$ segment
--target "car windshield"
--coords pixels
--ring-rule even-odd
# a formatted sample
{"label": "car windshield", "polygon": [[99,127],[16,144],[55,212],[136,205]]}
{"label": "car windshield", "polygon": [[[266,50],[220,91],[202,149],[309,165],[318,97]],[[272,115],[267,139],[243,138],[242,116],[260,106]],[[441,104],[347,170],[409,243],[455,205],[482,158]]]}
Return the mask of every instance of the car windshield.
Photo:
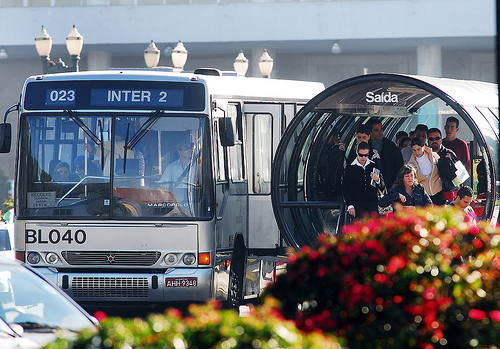
{"label": "car windshield", "polygon": [[212,214],[212,191],[209,137],[206,117],[166,115],[160,111],[140,115],[126,116],[107,113],[103,115],[77,113],[67,109],[64,113],[45,115],[24,113],[21,118],[20,169],[18,178],[21,208],[20,217],[40,217],[60,219],[91,217],[98,219],[117,217],[121,219],[147,218],[152,219],[178,219],[209,218]]}
{"label": "car windshield", "polygon": [[10,325],[17,324],[23,326],[25,332],[52,332],[56,329],[63,329],[71,331],[79,331],[85,328],[93,328],[95,327],[91,320],[86,316],[68,299],[51,285],[28,269],[18,265],[2,264],[0,274],[0,298],[1,302],[0,311],[0,317]]}

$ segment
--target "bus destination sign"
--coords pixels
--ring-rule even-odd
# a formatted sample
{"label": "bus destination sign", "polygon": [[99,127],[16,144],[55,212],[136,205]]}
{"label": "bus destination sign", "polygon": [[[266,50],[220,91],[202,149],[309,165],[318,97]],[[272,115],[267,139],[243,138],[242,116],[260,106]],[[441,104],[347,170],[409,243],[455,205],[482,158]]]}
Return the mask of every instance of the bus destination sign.
{"label": "bus destination sign", "polygon": [[93,107],[107,107],[111,106],[116,107],[129,107],[137,105],[146,105],[149,107],[162,109],[169,108],[181,108],[183,105],[183,90],[137,89],[93,89],[91,92],[90,105]]}
{"label": "bus destination sign", "polygon": [[205,109],[205,90],[203,85],[199,83],[159,82],[129,81],[74,81],[42,82],[37,81],[28,83],[24,97],[24,109],[30,110],[43,109],[139,109],[149,109],[201,111]]}

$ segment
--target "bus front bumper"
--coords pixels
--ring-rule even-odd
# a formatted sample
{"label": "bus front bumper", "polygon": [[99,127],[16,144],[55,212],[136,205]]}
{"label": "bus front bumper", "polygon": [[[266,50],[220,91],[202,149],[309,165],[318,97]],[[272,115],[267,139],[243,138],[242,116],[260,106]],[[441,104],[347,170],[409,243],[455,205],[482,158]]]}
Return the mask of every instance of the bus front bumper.
{"label": "bus front bumper", "polygon": [[93,273],[87,272],[59,272],[51,268],[36,268],[36,270],[50,281],[59,287],[77,302],[136,302],[147,303],[184,302],[204,302],[213,297],[212,287],[213,273],[211,268],[201,269],[193,269],[181,268],[170,270],[165,273],[113,273],[97,272]]}

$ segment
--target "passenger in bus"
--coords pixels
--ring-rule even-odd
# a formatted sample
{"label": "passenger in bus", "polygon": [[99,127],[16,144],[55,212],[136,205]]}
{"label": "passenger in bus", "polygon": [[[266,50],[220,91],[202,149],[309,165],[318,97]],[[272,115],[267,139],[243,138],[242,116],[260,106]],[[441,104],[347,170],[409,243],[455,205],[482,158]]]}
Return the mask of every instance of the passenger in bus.
{"label": "passenger in bus", "polygon": [[412,149],[413,153],[408,163],[416,169],[417,173],[417,181],[422,184],[429,195],[433,203],[437,205],[444,205],[445,201],[442,192],[442,184],[437,165],[440,156],[433,152],[432,149],[426,146],[421,138],[415,137],[412,141]]}
{"label": "passenger in bus", "polygon": [[181,141],[177,146],[177,151],[179,158],[168,165],[167,166],[160,180],[160,183],[164,183],[167,187],[175,196],[177,202],[182,203],[187,203],[189,186],[191,183],[193,175],[196,171],[193,167],[197,165],[192,166],[192,161],[194,144],[187,141]]}
{"label": "passenger in bus", "polygon": [[353,162],[346,167],[344,174],[343,188],[343,193],[349,215],[353,217],[361,217],[364,213],[371,214],[375,211],[378,215],[378,193],[386,189],[380,169],[376,167],[375,163],[368,158],[370,149],[368,143],[364,142],[360,142],[356,148],[357,155]]}
{"label": "passenger in bus", "polygon": [[87,163],[85,163],[85,156],[83,155],[82,155],[75,157],[74,164],[77,172],[80,178],[81,179],[87,176],[101,176],[102,172],[99,168],[94,162],[89,159],[87,159]]}
{"label": "passenger in bus", "polygon": [[79,180],[78,176],[75,174],[70,172],[70,167],[68,163],[66,162],[59,162],[56,166],[54,174],[54,181],[59,182],[78,182]]}
{"label": "passenger in bus", "polygon": [[[93,146],[88,143],[84,143],[83,146],[86,151],[100,159],[102,155],[104,156],[104,175],[109,176],[110,174],[110,155],[112,147],[112,143],[110,139],[109,141],[104,141],[102,145],[104,148],[103,154],[102,154],[99,146]],[[125,159],[125,140],[128,130],[127,125],[123,124],[115,125],[115,144],[114,153],[115,165],[117,159]],[[135,158],[135,153],[133,150],[127,149],[127,159]],[[120,172],[120,169],[115,169],[116,174]]]}
{"label": "passenger in bus", "polygon": [[318,167],[318,196],[319,200],[334,201],[341,201],[342,185],[342,177],[346,162],[345,155],[345,144],[340,142],[341,136],[338,129],[334,128],[329,135],[320,156]]}
{"label": "passenger in bus", "polygon": [[412,165],[406,164],[399,171],[394,185],[392,189],[388,191],[389,192],[378,200],[378,205],[382,207],[387,207],[395,203],[399,202],[404,206],[410,207],[431,205],[432,203],[431,199],[425,190],[424,186],[416,181],[416,170]]}
{"label": "passenger in bus", "polygon": [[474,210],[470,205],[471,204],[474,193],[471,187],[465,185],[460,188],[457,193],[456,197],[454,201],[450,203],[450,206],[455,206],[461,208],[465,213],[467,222],[472,225],[478,225],[476,220],[477,216]]}
{"label": "passenger in bus", "polygon": [[439,155],[438,166],[438,170],[442,183],[443,191],[443,197],[447,202],[451,202],[455,199],[459,186],[454,183],[454,179],[457,177],[456,174],[455,162],[460,161],[452,150],[447,148],[442,145],[442,138],[441,131],[437,128],[432,128],[428,130],[428,145],[433,151]]}
{"label": "passenger in bus", "polygon": [[374,118],[376,119],[370,119],[369,124],[371,134],[371,138],[369,142],[370,147],[378,151],[380,158],[380,164],[383,177],[386,184],[389,189],[393,184],[399,170],[404,163],[401,152],[394,142],[385,137],[382,123],[380,119]]}
{"label": "passenger in bus", "polygon": [[467,144],[464,140],[457,138],[456,135],[459,129],[459,120],[455,117],[452,116],[447,118],[445,126],[444,125],[446,136],[443,141],[443,145],[448,148],[454,151],[456,155],[468,171],[470,170],[470,161],[469,150]]}

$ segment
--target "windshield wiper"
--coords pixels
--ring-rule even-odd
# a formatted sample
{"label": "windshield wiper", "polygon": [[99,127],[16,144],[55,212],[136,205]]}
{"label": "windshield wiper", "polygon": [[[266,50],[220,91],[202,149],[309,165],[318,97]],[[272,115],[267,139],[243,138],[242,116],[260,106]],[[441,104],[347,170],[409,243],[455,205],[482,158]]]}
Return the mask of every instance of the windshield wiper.
{"label": "windshield wiper", "polygon": [[125,140],[124,151],[123,171],[124,175],[126,171],[127,153],[128,149],[127,147],[129,135],[130,123],[127,123],[127,128]]}
{"label": "windshield wiper", "polygon": [[127,172],[126,171],[127,151],[133,149],[144,136],[148,133],[151,128],[161,116],[163,112],[162,110],[156,110],[153,115],[149,117],[147,121],[143,124],[130,140],[128,141],[130,124],[127,125],[127,130],[124,148],[124,152],[123,173]]}
{"label": "windshield wiper", "polygon": [[149,118],[140,128],[134,135],[125,145],[125,149],[132,150],[137,144],[147,133],[154,124],[159,119],[163,112],[163,110],[158,110],[152,114]]}
{"label": "windshield wiper", "polygon": [[103,170],[104,168],[104,148],[103,143],[101,139],[103,139],[103,129],[102,124],[100,119],[99,122],[101,136],[100,140],[88,127],[79,116],[76,115],[73,111],[68,109],[69,110],[65,110],[65,113],[84,131],[85,135],[93,141],[96,145],[100,147],[101,151],[101,164]]}

